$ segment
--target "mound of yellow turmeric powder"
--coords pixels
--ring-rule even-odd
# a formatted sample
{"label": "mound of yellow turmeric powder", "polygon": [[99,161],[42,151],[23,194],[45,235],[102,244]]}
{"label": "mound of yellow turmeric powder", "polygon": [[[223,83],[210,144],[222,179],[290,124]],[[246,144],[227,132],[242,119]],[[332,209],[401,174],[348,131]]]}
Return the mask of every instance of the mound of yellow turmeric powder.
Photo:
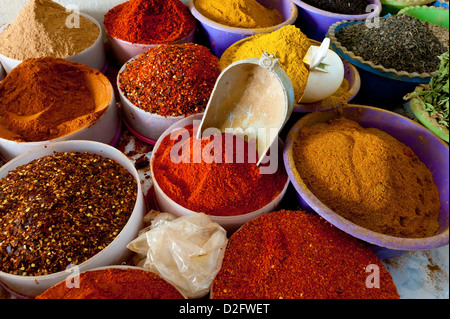
{"label": "mound of yellow turmeric powder", "polygon": [[292,25],[288,25],[270,33],[254,35],[241,42],[236,43],[229,47],[223,54],[219,62],[219,67],[222,71],[229,65],[237,61],[250,58],[260,58],[265,51],[279,59],[279,64],[287,74],[293,84],[296,102],[300,101],[304,93],[309,75],[309,70],[302,61],[307,52],[311,44],[306,35],[298,28]]}

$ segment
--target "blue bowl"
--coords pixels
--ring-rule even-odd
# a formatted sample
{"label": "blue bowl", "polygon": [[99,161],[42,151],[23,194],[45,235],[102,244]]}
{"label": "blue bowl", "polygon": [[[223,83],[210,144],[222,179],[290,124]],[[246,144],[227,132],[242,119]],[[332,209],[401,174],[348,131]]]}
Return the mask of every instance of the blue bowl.
{"label": "blue bowl", "polygon": [[[284,163],[291,182],[297,193],[297,197],[302,209],[315,212],[332,224],[343,231],[370,244],[372,248],[381,260],[396,257],[410,251],[426,250],[448,245],[449,241],[449,152],[448,145],[433,133],[417,123],[407,118],[393,112],[374,107],[358,105],[349,105],[338,112],[334,110],[310,113],[301,119],[291,128],[286,139],[284,154]],[[435,236],[423,238],[403,238],[391,236],[372,231],[351,222],[333,211],[318,199],[308,188],[298,173],[294,160],[293,147],[300,131],[304,127],[328,121],[340,116],[353,120],[365,127],[371,127],[379,129],[389,134],[412,149],[419,158],[432,172],[434,181],[439,191],[441,207],[438,219],[440,227],[438,232]]]}
{"label": "blue bowl", "polygon": [[381,65],[377,65],[358,56],[341,45],[335,35],[342,28],[355,23],[364,23],[364,21],[340,21],[332,25],[328,32],[328,37],[330,37],[332,49],[342,58],[355,66],[360,74],[361,82],[361,88],[354,100],[361,104],[370,105],[388,109],[400,105],[404,103],[403,97],[408,93],[413,91],[418,84],[423,83],[429,83],[433,74],[429,73],[412,73],[385,68]]}

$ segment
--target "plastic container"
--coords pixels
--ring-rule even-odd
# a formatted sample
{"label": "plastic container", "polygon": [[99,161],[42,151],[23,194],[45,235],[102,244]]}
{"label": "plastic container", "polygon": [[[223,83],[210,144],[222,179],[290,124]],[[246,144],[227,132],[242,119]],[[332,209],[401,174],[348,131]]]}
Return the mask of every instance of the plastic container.
{"label": "plastic container", "polygon": [[[334,13],[319,9],[300,0],[292,0],[298,7],[298,18],[296,24],[302,31],[306,35],[310,38],[321,42],[325,37],[331,25],[339,21],[348,20],[365,20],[375,15],[377,13],[369,11],[368,13],[357,15],[350,15]],[[369,3],[377,6],[380,13],[382,6],[379,0],[368,0]]]}
{"label": "plastic container", "polygon": [[113,145],[117,142],[121,131],[121,121],[117,107],[113,87],[106,77],[102,79],[103,83],[103,88],[99,91],[93,91],[93,95],[101,96],[110,96],[109,103],[104,113],[93,123],[91,123],[84,127],[67,135],[56,138],[52,140],[32,142],[19,142],[2,138],[0,138],[0,155],[6,162],[21,154],[42,145],[52,142],[56,142],[68,140],[90,140]]}
{"label": "plastic container", "polygon": [[432,132],[448,143],[449,143],[449,132],[448,128],[443,125],[438,124],[437,120],[430,116],[428,111],[424,110],[422,106],[421,100],[418,98],[412,98],[407,104],[418,121]]}
{"label": "plastic container", "polygon": [[[35,159],[52,154],[55,152],[87,152],[115,160],[132,174],[136,181],[137,187],[137,197],[135,206],[128,222],[117,236],[108,246],[91,258],[82,263],[77,265],[80,272],[99,267],[124,263],[131,257],[131,251],[127,249],[127,245],[138,236],[138,232],[143,228],[143,218],[146,211],[139,175],[133,164],[125,155],[115,148],[98,142],[77,140],[75,141],[66,141],[48,144],[34,149],[17,157],[0,168],[0,178],[4,177],[12,170],[17,167],[28,163]],[[34,297],[56,284],[66,279],[71,274],[68,270],[41,276],[21,276],[0,272],[0,281],[10,290],[19,296]]]}
{"label": "plastic container", "polygon": [[[339,113],[332,110],[321,112],[310,113],[298,121],[291,129],[287,136],[284,157],[284,162],[292,183],[296,191],[300,204],[303,209],[316,212],[336,227],[353,236],[371,244],[373,249],[381,259],[388,259],[401,255],[407,251],[426,250],[448,245],[449,241],[449,152],[448,145],[422,126],[411,120],[396,113],[373,107],[357,105],[351,105],[342,109]],[[439,190],[441,209],[438,219],[440,226],[439,233],[432,237],[416,239],[395,237],[386,235],[369,230],[350,222],[334,212],[325,205],[309,190],[304,182],[299,176],[293,157],[293,147],[300,130],[304,127],[327,121],[341,116],[354,120],[364,127],[374,127],[386,132],[401,142],[411,147],[420,159],[431,170],[435,182]]]}
{"label": "plastic container", "polygon": [[445,1],[440,2],[442,1],[435,1],[431,3],[432,6],[437,7],[445,8],[445,9],[449,10],[449,4],[444,2]]}
{"label": "plastic container", "polygon": [[[150,162],[152,180],[153,180],[155,204],[156,204],[158,210],[170,213],[178,217],[180,217],[197,213],[182,206],[166,195],[162,190],[158,184],[158,182],[154,175],[153,167],[155,159],[155,155],[164,137],[174,131],[174,130],[183,128],[188,125],[201,123],[202,115],[196,114],[187,117],[175,123],[164,132],[154,147]],[[253,212],[235,216],[218,216],[208,215],[212,222],[216,222],[220,225],[230,234],[237,230],[241,226],[248,221],[256,217],[275,210],[283,198],[289,185],[289,179],[287,178],[285,186],[278,196],[271,202],[265,206]]]}
{"label": "plastic container", "polygon": [[[97,20],[90,16],[81,12],[80,15],[88,19],[97,25],[100,31],[97,40],[89,47],[82,51],[77,54],[65,59],[69,61],[81,63],[100,71],[104,71],[107,65],[107,61],[106,56],[103,39],[103,33],[102,29]],[[5,69],[6,73],[8,73],[23,61],[10,58],[0,54],[0,61],[3,65]],[[7,24],[0,28],[0,34],[9,25]]]}
{"label": "plastic container", "polygon": [[128,63],[136,59],[139,56],[135,56],[122,66],[118,73],[117,80],[117,85],[119,92],[119,96],[122,106],[122,111],[123,119],[127,127],[134,136],[147,143],[154,145],[163,132],[173,124],[186,116],[178,116],[166,117],[148,112],[136,106],[129,100],[125,96],[122,90],[120,89],[119,80],[121,74],[125,69]]}
{"label": "plastic container", "polygon": [[356,67],[359,73],[361,80],[360,90],[357,96],[358,102],[383,108],[389,108],[404,104],[403,96],[408,93],[414,91],[415,87],[420,83],[428,83],[433,75],[432,73],[423,73],[419,74],[416,72],[411,73],[404,71],[398,71],[391,68],[388,69],[381,65],[375,65],[373,62],[365,60],[361,57],[356,55],[340,44],[335,35],[342,27],[356,23],[364,23],[360,21],[342,21],[334,23],[330,28],[328,34],[331,41],[331,47],[336,53]]}
{"label": "plastic container", "polygon": [[397,14],[401,9],[406,8],[412,6],[420,6],[430,4],[435,1],[433,0],[379,0],[381,1],[383,10],[382,11],[382,15],[389,14]]}
{"label": "plastic container", "polygon": [[443,7],[423,6],[410,6],[412,7],[407,7],[400,10],[397,14],[404,14],[412,16],[422,21],[426,21],[449,29],[449,11]]}
{"label": "plastic container", "polygon": [[255,34],[272,32],[284,26],[294,24],[297,18],[298,12],[297,7],[290,1],[268,0],[258,0],[259,3],[266,7],[276,8],[281,14],[283,19],[283,23],[272,27],[265,28],[251,29],[231,27],[217,23],[205,17],[196,10],[194,0],[190,0],[189,3],[189,7],[193,16],[199,21],[204,32],[204,35],[211,47],[212,53],[219,57],[220,57],[225,50],[234,43],[245,38]]}
{"label": "plastic container", "polygon": [[[117,62],[118,62],[122,65],[135,56],[140,54],[153,47],[154,47],[160,44],[140,44],[128,42],[108,35],[108,39],[111,47],[112,52]],[[185,43],[194,42],[196,28],[194,28],[188,35],[175,41],[169,43],[171,44],[178,44]]]}

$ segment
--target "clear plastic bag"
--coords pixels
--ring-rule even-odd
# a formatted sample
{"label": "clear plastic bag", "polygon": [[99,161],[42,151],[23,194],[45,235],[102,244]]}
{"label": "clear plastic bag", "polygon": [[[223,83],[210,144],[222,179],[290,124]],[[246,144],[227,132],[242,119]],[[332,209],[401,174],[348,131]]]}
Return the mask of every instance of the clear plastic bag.
{"label": "clear plastic bag", "polygon": [[228,241],[226,232],[219,224],[212,222],[206,214],[200,213],[176,218],[171,214],[152,211],[145,217],[147,221],[151,221],[151,225],[142,230],[137,238],[128,244],[128,248],[138,254],[138,259],[135,264],[156,273],[173,285],[187,298],[201,298],[209,292],[212,281],[221,267],[225,249]]}

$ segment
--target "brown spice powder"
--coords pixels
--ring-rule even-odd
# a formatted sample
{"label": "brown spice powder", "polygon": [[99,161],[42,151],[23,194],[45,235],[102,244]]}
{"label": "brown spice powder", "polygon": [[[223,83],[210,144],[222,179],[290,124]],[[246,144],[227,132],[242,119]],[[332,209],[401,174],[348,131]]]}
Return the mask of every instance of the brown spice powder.
{"label": "brown spice powder", "polygon": [[[57,58],[66,58],[76,54],[91,46],[97,39],[100,33],[98,26],[88,19],[73,12],[67,12],[66,8],[57,3],[50,0],[31,0],[25,6],[18,15],[15,21],[4,30],[0,35],[0,53],[13,59],[22,60],[29,58],[34,58],[50,56]],[[79,26],[75,25],[79,17]]]}
{"label": "brown spice powder", "polygon": [[437,219],[440,208],[439,194],[431,173],[410,148],[386,133],[373,128],[363,129],[358,123],[344,118],[340,118],[329,122],[316,124],[302,129],[299,134],[294,147],[294,155],[298,172],[305,183],[315,196],[331,209],[345,218],[361,226],[377,232],[398,237],[409,237],[413,238],[433,236],[439,228]]}

